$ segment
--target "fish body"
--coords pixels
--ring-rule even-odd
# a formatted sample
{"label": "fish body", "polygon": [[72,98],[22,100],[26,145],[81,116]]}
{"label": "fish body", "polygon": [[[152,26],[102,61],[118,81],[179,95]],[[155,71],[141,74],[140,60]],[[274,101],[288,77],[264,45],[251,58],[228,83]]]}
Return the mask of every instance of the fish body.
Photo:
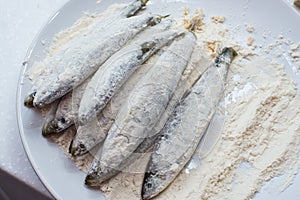
{"label": "fish body", "polygon": [[67,94],[63,97],[62,98],[59,103],[56,111],[52,119],[50,120],[46,120],[47,124],[44,124],[44,129],[47,130],[45,133],[47,135],[60,132],[68,128],[73,125],[77,119],[79,106],[80,106],[80,102],[83,94],[87,85],[91,78],[89,76],[89,78],[85,80],[82,84],[77,87],[72,91]]}
{"label": "fish body", "polygon": [[147,60],[150,56],[176,37],[180,35],[183,31],[167,31],[153,35],[134,41],[116,53],[107,60],[98,70],[89,83],[86,89],[82,98],[81,103],[79,110],[79,120],[81,124],[85,124],[89,121],[96,118],[97,114],[104,108],[113,96],[121,87],[124,83],[141,64]]}
{"label": "fish body", "polygon": [[171,98],[176,87],[181,77],[183,71],[187,65],[194,48],[196,38],[193,33],[186,31],[183,37],[173,42],[159,58],[156,63],[138,83],[129,96],[128,101],[123,105],[116,118],[116,119],[109,132],[103,146],[103,150],[97,166],[93,166],[88,175],[86,181],[86,185],[93,186],[99,184],[100,174],[105,174],[112,168],[118,169],[121,163],[127,159],[147,137],[151,137],[151,131],[165,110],[168,103]]}
{"label": "fish body", "polygon": [[73,139],[73,140],[70,147],[70,153],[74,156],[79,156],[83,155],[87,153],[98,144],[102,142],[106,137],[109,130],[114,121],[113,116],[117,115],[116,114],[111,108],[109,104],[102,112],[98,115],[96,120],[93,120],[82,126],[78,126],[77,133]]}
{"label": "fish body", "polygon": [[56,131],[61,131],[69,127],[74,124],[77,119],[78,113],[79,108],[82,97],[83,94],[87,86],[91,79],[91,77],[87,78],[82,84],[75,88],[75,89],[65,96],[64,96],[59,105],[55,118],[57,119],[58,125],[58,130]]}
{"label": "fish body", "polygon": [[176,177],[188,162],[192,156],[211,119],[220,100],[223,95],[228,69],[230,64],[236,53],[232,48],[225,48],[212,66],[207,69],[201,77],[195,84],[186,98],[177,105],[173,113],[161,131],[160,136],[156,142],[148,165],[143,184],[142,195],[143,199],[149,199],[157,195],[167,187]]}
{"label": "fish body", "polygon": [[152,20],[154,16],[150,14],[145,14],[120,20],[119,23],[113,24],[103,33],[98,35],[90,34],[72,41],[68,50],[59,52],[53,56],[53,60],[56,64],[58,69],[58,73],[53,73],[53,75],[49,75],[43,84],[39,84],[33,96],[33,107],[42,107],[50,103],[64,95],[80,84],[97,70],[110,56],[116,52],[138,33],[142,30],[146,28],[148,23]]}
{"label": "fish body", "polygon": [[[116,94],[112,98],[110,102],[105,106],[101,112],[97,114],[97,118],[88,122],[85,124],[78,127],[76,136],[74,138],[70,148],[72,156],[81,156],[89,151],[98,144],[102,142],[105,138],[109,130],[112,125],[121,106],[126,100],[128,96],[129,91],[133,89],[137,81],[143,77],[147,70],[153,66],[154,60],[158,60],[157,59],[163,50],[161,50],[155,54],[151,56],[149,60],[136,70],[133,73],[127,81],[123,84],[119,90],[116,90]],[[156,26],[145,30],[133,40],[141,41],[149,37],[153,37],[153,35],[160,34],[164,32],[170,28],[172,21],[166,19]],[[134,44],[137,42],[133,42]]]}
{"label": "fish body", "polygon": [[[92,55],[98,52],[94,49],[95,44],[100,43],[103,39],[101,36],[110,31],[114,31],[118,26],[119,21],[121,21],[136,14],[139,10],[143,9],[147,2],[147,0],[137,0],[127,5],[117,13],[111,15],[100,21],[95,24],[88,34],[86,33],[82,34],[75,38],[68,44],[67,48],[62,49],[55,54],[51,59],[45,61],[44,65],[46,65],[44,72],[33,81],[33,86],[29,95],[25,98],[24,102],[25,106],[30,107],[34,107],[43,106],[44,102],[39,102],[38,100],[34,101],[36,94],[39,95],[39,90],[45,88],[43,92],[47,92],[48,82],[52,79],[58,79],[72,69],[73,66],[78,66],[82,65],[90,60],[90,62],[97,61],[97,59]],[[93,64],[94,70],[96,72],[98,65]],[[106,55],[102,58],[98,60],[105,60]],[[56,91],[56,95],[60,95],[58,91]],[[99,65],[102,63],[100,61]]]}

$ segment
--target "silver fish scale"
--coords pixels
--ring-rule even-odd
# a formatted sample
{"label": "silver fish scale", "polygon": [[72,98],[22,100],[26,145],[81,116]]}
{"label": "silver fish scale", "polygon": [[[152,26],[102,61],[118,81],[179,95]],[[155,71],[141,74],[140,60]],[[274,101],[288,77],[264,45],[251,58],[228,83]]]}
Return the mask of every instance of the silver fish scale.
{"label": "silver fish scale", "polygon": [[123,105],[112,128],[109,132],[104,144],[99,168],[103,170],[108,167],[112,168],[117,167],[129,156],[130,156],[137,147],[144,139],[144,138],[149,136],[149,132],[153,127],[164,111],[166,106],[180,79],[181,75],[189,60],[195,44],[195,37],[191,32],[186,32],[184,37],[178,41],[174,41],[171,45],[161,56],[155,65],[145,76],[142,80],[138,82],[136,87],[131,94],[128,102]]}
{"label": "silver fish scale", "polygon": [[89,38],[81,38],[70,45],[73,47],[56,55],[64,59],[57,63],[58,69],[61,69],[58,76],[55,72],[52,76],[48,77],[46,81],[37,88],[37,90],[34,101],[34,104],[37,108],[50,103],[54,100],[62,96],[84,81],[89,76],[97,70],[99,66],[115,52],[119,50],[122,46],[144,28],[148,21],[152,19],[153,15],[144,14],[146,15],[142,15],[121,20],[119,23],[115,24],[107,31],[101,35],[89,36]]}
{"label": "silver fish scale", "polygon": [[228,68],[233,57],[231,54],[222,54],[213,66],[209,67],[193,87],[191,91],[188,95],[176,108],[164,127],[161,131],[161,136],[156,143],[149,163],[143,188],[143,195],[145,199],[155,196],[170,184],[190,159],[196,148],[208,125],[223,94],[225,81],[227,74]]}

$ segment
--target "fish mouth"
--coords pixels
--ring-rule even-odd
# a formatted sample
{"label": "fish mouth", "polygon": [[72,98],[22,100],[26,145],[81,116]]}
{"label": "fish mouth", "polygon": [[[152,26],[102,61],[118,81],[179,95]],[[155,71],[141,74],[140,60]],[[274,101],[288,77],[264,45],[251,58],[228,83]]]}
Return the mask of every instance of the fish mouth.
{"label": "fish mouth", "polygon": [[169,17],[170,15],[169,14],[167,15],[161,16],[163,15],[159,15],[155,17],[154,17],[148,21],[147,26],[154,26],[158,24],[162,21],[162,19]]}
{"label": "fish mouth", "polygon": [[74,144],[73,140],[72,140],[69,147],[69,153],[74,157],[83,155],[87,153],[87,149],[85,145],[81,143],[78,145],[74,146]]}
{"label": "fish mouth", "polygon": [[146,5],[149,0],[141,0],[142,6],[146,6]]}
{"label": "fish mouth", "polygon": [[58,128],[58,124],[56,119],[52,119],[54,120],[51,120],[47,122],[44,123],[42,130],[42,135],[46,137],[47,136],[52,135],[50,134],[56,133],[56,131]]}
{"label": "fish mouth", "polygon": [[72,154],[72,150],[73,142],[75,140],[72,139],[69,146],[68,150],[69,154]]}
{"label": "fish mouth", "polygon": [[99,187],[100,185],[100,183],[97,175],[92,174],[88,174],[85,179],[85,185],[87,185],[89,187]]}
{"label": "fish mouth", "polygon": [[148,200],[154,197],[156,195],[152,194],[152,192],[146,191],[148,192],[144,191],[144,186],[143,188],[142,192],[143,190],[142,195],[142,200]]}
{"label": "fish mouth", "polygon": [[34,92],[30,94],[25,98],[24,103],[24,105],[29,108],[33,108],[34,106],[34,100],[36,93],[37,92]]}
{"label": "fish mouth", "polygon": [[221,55],[223,53],[228,53],[232,54],[232,57],[234,57],[238,55],[238,53],[231,47],[225,47],[222,51]]}
{"label": "fish mouth", "polygon": [[157,185],[154,181],[153,183],[153,173],[151,172],[145,172],[144,179],[142,186],[142,200],[147,200],[151,199],[156,196],[158,195],[157,189]]}
{"label": "fish mouth", "polygon": [[226,47],[222,49],[222,51],[219,56],[216,57],[215,61],[215,65],[216,67],[220,67],[223,63],[223,65],[226,64],[228,65],[238,54],[232,47]]}

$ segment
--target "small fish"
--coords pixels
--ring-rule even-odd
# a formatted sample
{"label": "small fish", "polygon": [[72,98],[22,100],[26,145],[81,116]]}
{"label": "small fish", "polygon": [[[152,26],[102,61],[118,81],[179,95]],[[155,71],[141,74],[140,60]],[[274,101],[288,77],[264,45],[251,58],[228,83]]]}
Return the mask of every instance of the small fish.
{"label": "small fish", "polygon": [[[35,96],[38,90],[43,89],[44,84],[47,90],[49,80],[52,79],[56,80],[63,73],[71,67],[78,65],[77,67],[81,65],[85,66],[86,65],[91,65],[93,69],[89,69],[96,71],[99,66],[92,63],[100,60],[100,63],[105,61],[105,57],[109,57],[109,55],[106,55],[98,59],[92,55],[98,52],[95,48],[95,44],[100,43],[104,40],[106,36],[105,33],[110,32],[114,32],[118,27],[118,23],[123,20],[134,15],[145,7],[148,0],[136,0],[131,3],[112,15],[96,23],[91,30],[88,35],[84,34],[79,36],[75,38],[68,44],[68,48],[61,50],[48,61],[45,61],[44,65],[46,65],[45,71],[39,76],[34,80],[32,88],[30,94],[26,97],[24,101],[24,105],[28,107],[35,107],[39,106],[38,103],[34,103]],[[92,43],[89,41],[93,41]],[[100,50],[102,48],[98,48]]]}
{"label": "small fish", "polygon": [[129,157],[121,163],[118,167],[114,168],[110,168],[108,167],[104,169],[99,171],[98,166],[99,168],[100,164],[99,156],[100,158],[103,150],[99,149],[88,171],[88,173],[85,179],[85,184],[89,186],[90,187],[97,187],[102,183],[108,180],[119,173],[126,167],[133,163],[137,160],[141,158],[145,153],[150,153],[154,142],[157,137],[157,135],[155,135],[145,139]]}
{"label": "small fish", "polygon": [[139,11],[145,8],[146,5],[149,0],[136,0],[130,4],[126,6],[125,7],[121,12],[120,15],[122,17],[129,17],[133,16]]}
{"label": "small fish", "polygon": [[72,156],[81,156],[87,153],[98,144],[102,142],[106,137],[107,133],[114,121],[112,115],[115,115],[111,109],[109,104],[98,116],[99,119],[95,120],[93,120],[89,122],[83,126],[79,126],[77,130],[77,133],[73,139],[71,144],[69,148]]}
{"label": "small fish", "polygon": [[124,48],[119,51],[108,59],[98,70],[95,74],[92,79],[89,83],[83,95],[80,106],[79,111],[79,124],[85,124],[89,121],[96,118],[97,114],[100,113],[114,95],[120,88],[124,83],[140,65],[146,61],[151,55],[183,33],[182,31],[174,31],[170,30],[172,31],[167,31],[150,36],[134,41]]}
{"label": "small fish", "polygon": [[99,183],[99,177],[98,175],[109,170],[108,168],[113,168],[117,169],[137,148],[147,137],[151,137],[151,131],[165,110],[181,77],[183,71],[187,65],[195,45],[196,37],[193,33],[186,31],[183,36],[172,43],[159,58],[156,63],[138,83],[129,96],[128,100],[121,108],[114,123],[111,128],[104,143],[102,152],[98,166],[94,166],[94,173],[89,176],[86,182],[87,185]]}
{"label": "small fish", "polygon": [[161,131],[160,136],[156,142],[145,174],[142,192],[142,199],[150,199],[156,196],[166,188],[176,177],[191,158],[211,119],[220,100],[223,95],[228,69],[232,60],[237,54],[232,48],[224,48],[222,52],[217,58],[212,66],[207,69],[201,77],[195,84],[184,100],[178,104],[173,113]]}
{"label": "small fish", "polygon": [[[114,122],[114,120],[121,106],[126,100],[128,96],[128,91],[132,90],[136,84],[136,83],[146,72],[152,66],[154,62],[159,56],[163,50],[161,50],[150,57],[149,60],[136,70],[133,73],[130,77],[122,86],[116,93],[111,100],[97,116],[97,118],[93,120],[82,126],[78,127],[77,133],[73,140],[72,144],[70,147],[70,153],[74,156],[79,156],[83,155],[89,151],[102,141],[106,136],[110,128]],[[144,31],[135,38],[133,42],[136,40],[141,40],[145,38],[152,37],[152,35],[160,34],[165,31],[169,29],[173,21],[171,20],[164,20],[159,25],[150,28]]]}
{"label": "small fish", "polygon": [[[176,106],[184,96],[189,90],[193,84],[197,81],[199,76],[203,73],[195,69],[192,77],[190,77],[190,82],[188,85],[185,79],[182,79],[178,85],[171,100],[170,100],[166,109],[162,116],[158,121],[154,128],[152,130],[153,136],[146,138],[129,157],[116,168],[106,168],[106,171],[97,170],[99,163],[99,159],[102,153],[102,149],[99,150],[95,156],[93,161],[90,167],[87,175],[85,180],[85,184],[90,186],[95,187],[99,186],[102,182],[106,181],[116,175],[120,172],[125,168],[139,159],[147,153],[152,152],[152,148],[155,141],[159,135],[159,130],[161,130],[168,119],[172,113]],[[159,57],[157,54],[151,57]],[[164,51],[164,49],[162,49],[160,53]],[[110,122],[113,123],[113,120]],[[107,109],[108,105],[105,109]]]}
{"label": "small fish", "polygon": [[[148,26],[153,20],[157,20],[152,14],[145,14],[120,20],[119,23],[113,24],[108,28],[108,30],[100,35],[95,35],[93,34],[82,37],[77,40],[72,41],[69,48],[65,51],[55,54],[53,60],[57,62],[57,67],[64,70],[59,73],[53,73],[53,75],[46,78],[44,82],[37,87],[33,95],[29,95],[30,98],[26,98],[25,104],[29,105],[33,104],[34,107],[42,107],[61,97],[83,82],[87,78],[97,70],[110,56],[116,52],[137,34]],[[33,99],[33,103],[27,101]]]}
{"label": "small fish", "polygon": [[82,84],[75,88],[75,89],[64,96],[59,103],[55,115],[52,119],[47,121],[47,124],[44,124],[44,128],[47,129],[47,135],[60,132],[68,128],[74,124],[76,119],[78,115],[78,111],[80,104],[81,99],[84,92],[88,84],[91,79],[91,77],[87,78]]}

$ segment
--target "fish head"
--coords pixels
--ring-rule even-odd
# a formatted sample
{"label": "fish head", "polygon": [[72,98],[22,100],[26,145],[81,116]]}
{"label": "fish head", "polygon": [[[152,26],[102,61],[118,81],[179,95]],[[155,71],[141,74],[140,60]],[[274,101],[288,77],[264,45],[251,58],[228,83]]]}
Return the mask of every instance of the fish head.
{"label": "fish head", "polygon": [[222,51],[218,57],[216,57],[215,62],[216,67],[227,66],[231,63],[234,58],[238,55],[236,51],[231,47],[226,47],[222,49]]}
{"label": "fish head", "polygon": [[95,173],[91,173],[87,175],[85,179],[85,185],[87,185],[89,187],[99,187],[101,183],[99,180],[100,177]]}
{"label": "fish head", "polygon": [[75,140],[72,140],[69,147],[69,153],[73,156],[78,156],[86,154],[88,152],[86,147],[83,143],[74,141]]}
{"label": "fish head", "polygon": [[148,42],[150,41],[146,42],[141,45],[141,49],[143,53],[144,54],[152,50],[156,45],[157,44],[153,41]]}
{"label": "fish head", "polygon": [[157,195],[161,190],[161,186],[164,185],[164,180],[167,178],[163,175],[160,175],[159,172],[152,172],[150,169],[150,171],[145,173],[144,181],[142,189],[142,198],[143,200],[147,200],[152,198]]}
{"label": "fish head", "polygon": [[57,133],[58,124],[56,119],[51,119],[53,120],[47,121],[45,122],[42,128],[42,135],[44,136],[48,136],[54,133]]}
{"label": "fish head", "polygon": [[62,116],[63,117],[58,117],[56,118],[57,122],[57,131],[59,132],[68,128],[75,123],[74,122],[72,119],[70,119],[66,114],[66,117]]}
{"label": "fish head", "polygon": [[34,92],[30,94],[25,98],[24,103],[25,106],[30,108],[34,107],[34,99],[36,92]]}

